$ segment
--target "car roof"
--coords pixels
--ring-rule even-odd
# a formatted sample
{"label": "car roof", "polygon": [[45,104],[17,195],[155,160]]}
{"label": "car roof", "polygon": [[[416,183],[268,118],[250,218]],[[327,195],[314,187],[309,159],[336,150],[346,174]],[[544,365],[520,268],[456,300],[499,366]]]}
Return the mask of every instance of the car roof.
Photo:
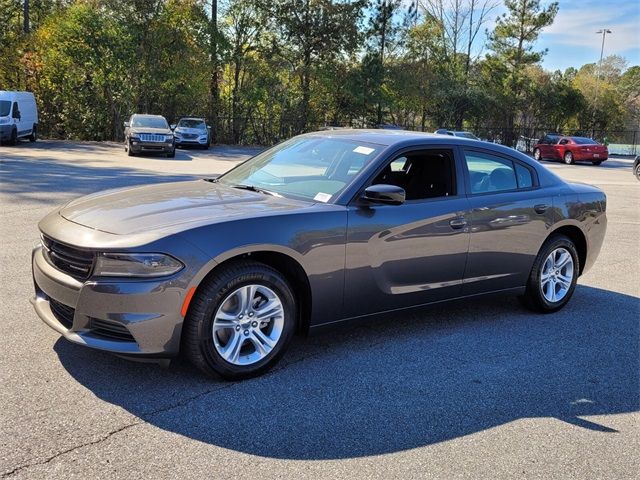
{"label": "car roof", "polygon": [[[363,129],[345,129],[343,130],[338,130],[311,132],[303,135],[330,138],[341,138],[352,141],[374,144],[386,147],[397,147],[429,144],[452,145],[457,145],[479,147],[479,141],[462,137],[424,132],[401,130]],[[515,150],[501,145],[482,142],[481,146],[496,150],[501,150],[505,153],[515,154],[520,153]]]}
{"label": "car roof", "polygon": [[204,121],[204,118],[202,117],[181,117],[180,116],[179,121],[184,120],[193,120]]}
{"label": "car roof", "polygon": [[133,114],[132,117],[137,117],[154,118],[165,118],[161,115],[145,114]]}

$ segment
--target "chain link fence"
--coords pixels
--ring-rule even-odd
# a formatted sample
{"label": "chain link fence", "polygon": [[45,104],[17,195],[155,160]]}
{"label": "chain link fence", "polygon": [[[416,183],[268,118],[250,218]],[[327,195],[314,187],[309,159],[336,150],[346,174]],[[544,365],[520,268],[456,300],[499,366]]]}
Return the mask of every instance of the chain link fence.
{"label": "chain link fence", "polygon": [[[280,116],[273,118],[250,115],[245,117],[234,118],[229,116],[221,116],[216,119],[217,128],[214,134],[216,143],[225,144],[260,145],[271,145],[305,132],[341,128],[394,128],[412,130],[420,130],[419,126],[411,125],[394,125],[386,124],[382,126],[367,123],[360,120],[349,123],[308,123],[305,129],[298,129],[299,119]],[[477,127],[467,129],[472,133],[484,141],[506,145],[526,153],[531,153],[535,144],[545,135],[551,133],[592,138],[608,146],[609,153],[619,155],[640,155],[640,130],[572,130],[558,131],[552,128],[536,127],[516,127],[512,128],[496,127]]]}

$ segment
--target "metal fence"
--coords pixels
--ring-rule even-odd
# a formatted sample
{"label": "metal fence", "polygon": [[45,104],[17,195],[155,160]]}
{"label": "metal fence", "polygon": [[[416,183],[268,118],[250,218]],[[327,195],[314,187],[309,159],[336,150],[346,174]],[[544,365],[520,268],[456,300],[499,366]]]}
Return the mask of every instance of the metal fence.
{"label": "metal fence", "polygon": [[511,129],[482,127],[472,131],[475,135],[484,140],[507,145],[524,152],[531,152],[538,140],[548,133],[554,133],[566,135],[588,137],[608,146],[610,154],[625,155],[635,155],[640,154],[640,131],[636,130],[611,131],[607,130],[583,130],[559,131],[549,128],[517,128]]}
{"label": "metal fence", "polygon": [[[228,116],[221,116],[217,118],[217,130],[215,134],[216,143],[231,144],[237,144],[272,145],[304,131],[312,131],[335,128],[377,128],[377,125],[367,124],[361,121],[335,124],[331,123],[309,123],[303,131],[295,127],[297,119],[281,117],[273,118],[250,115],[246,117],[234,119]],[[518,127],[512,128],[479,126],[467,129],[483,140],[506,145],[521,151],[530,153],[539,139],[549,133],[588,137],[607,145],[611,154],[626,155],[635,155],[640,154],[640,130],[572,130],[558,131],[552,128],[536,127]],[[386,125],[387,129],[392,127],[410,130],[421,130],[414,125]]]}

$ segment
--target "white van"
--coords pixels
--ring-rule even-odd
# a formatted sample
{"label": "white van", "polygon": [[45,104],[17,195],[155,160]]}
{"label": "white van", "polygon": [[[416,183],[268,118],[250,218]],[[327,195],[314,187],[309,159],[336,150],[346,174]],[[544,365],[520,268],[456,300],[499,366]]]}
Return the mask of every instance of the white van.
{"label": "white van", "polygon": [[0,90],[0,143],[6,143],[10,145],[15,145],[19,138],[25,138],[33,142],[37,140],[38,113],[34,95],[30,92],[26,92],[4,91]]}

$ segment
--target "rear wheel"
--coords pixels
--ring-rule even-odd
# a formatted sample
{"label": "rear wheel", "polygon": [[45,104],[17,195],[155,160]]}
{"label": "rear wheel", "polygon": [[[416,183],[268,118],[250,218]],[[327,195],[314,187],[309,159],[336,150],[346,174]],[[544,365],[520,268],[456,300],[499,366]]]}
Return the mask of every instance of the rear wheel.
{"label": "rear wheel", "polygon": [[601,165],[603,161],[601,160],[595,160],[597,161],[592,161],[592,163],[593,165],[597,166]]}
{"label": "rear wheel", "polygon": [[34,124],[32,127],[32,132],[30,136],[28,138],[30,142],[36,142],[37,138],[37,125]]}
{"label": "rear wheel", "polygon": [[574,164],[574,160],[572,152],[568,151],[566,152],[565,153],[563,159],[564,159],[564,163],[569,165]]}
{"label": "rear wheel", "polygon": [[185,321],[183,335],[183,350],[191,362],[208,375],[216,374],[231,380],[251,377],[263,373],[275,365],[284,353],[295,331],[296,315],[296,305],[293,293],[285,278],[275,269],[258,262],[243,261],[235,262],[209,278],[202,284],[193,300]]}
{"label": "rear wheel", "polygon": [[522,298],[524,305],[533,310],[543,313],[551,313],[562,309],[570,299],[574,292],[580,267],[578,254],[574,244],[569,238],[563,235],[554,235],[545,242],[537,256],[531,271],[524,296]]}
{"label": "rear wheel", "polygon": [[540,149],[536,148],[533,153],[534,158],[536,161],[540,161],[542,159]]}
{"label": "rear wheel", "polygon": [[637,179],[640,180],[640,163],[639,163],[635,166],[634,171],[634,173]]}

